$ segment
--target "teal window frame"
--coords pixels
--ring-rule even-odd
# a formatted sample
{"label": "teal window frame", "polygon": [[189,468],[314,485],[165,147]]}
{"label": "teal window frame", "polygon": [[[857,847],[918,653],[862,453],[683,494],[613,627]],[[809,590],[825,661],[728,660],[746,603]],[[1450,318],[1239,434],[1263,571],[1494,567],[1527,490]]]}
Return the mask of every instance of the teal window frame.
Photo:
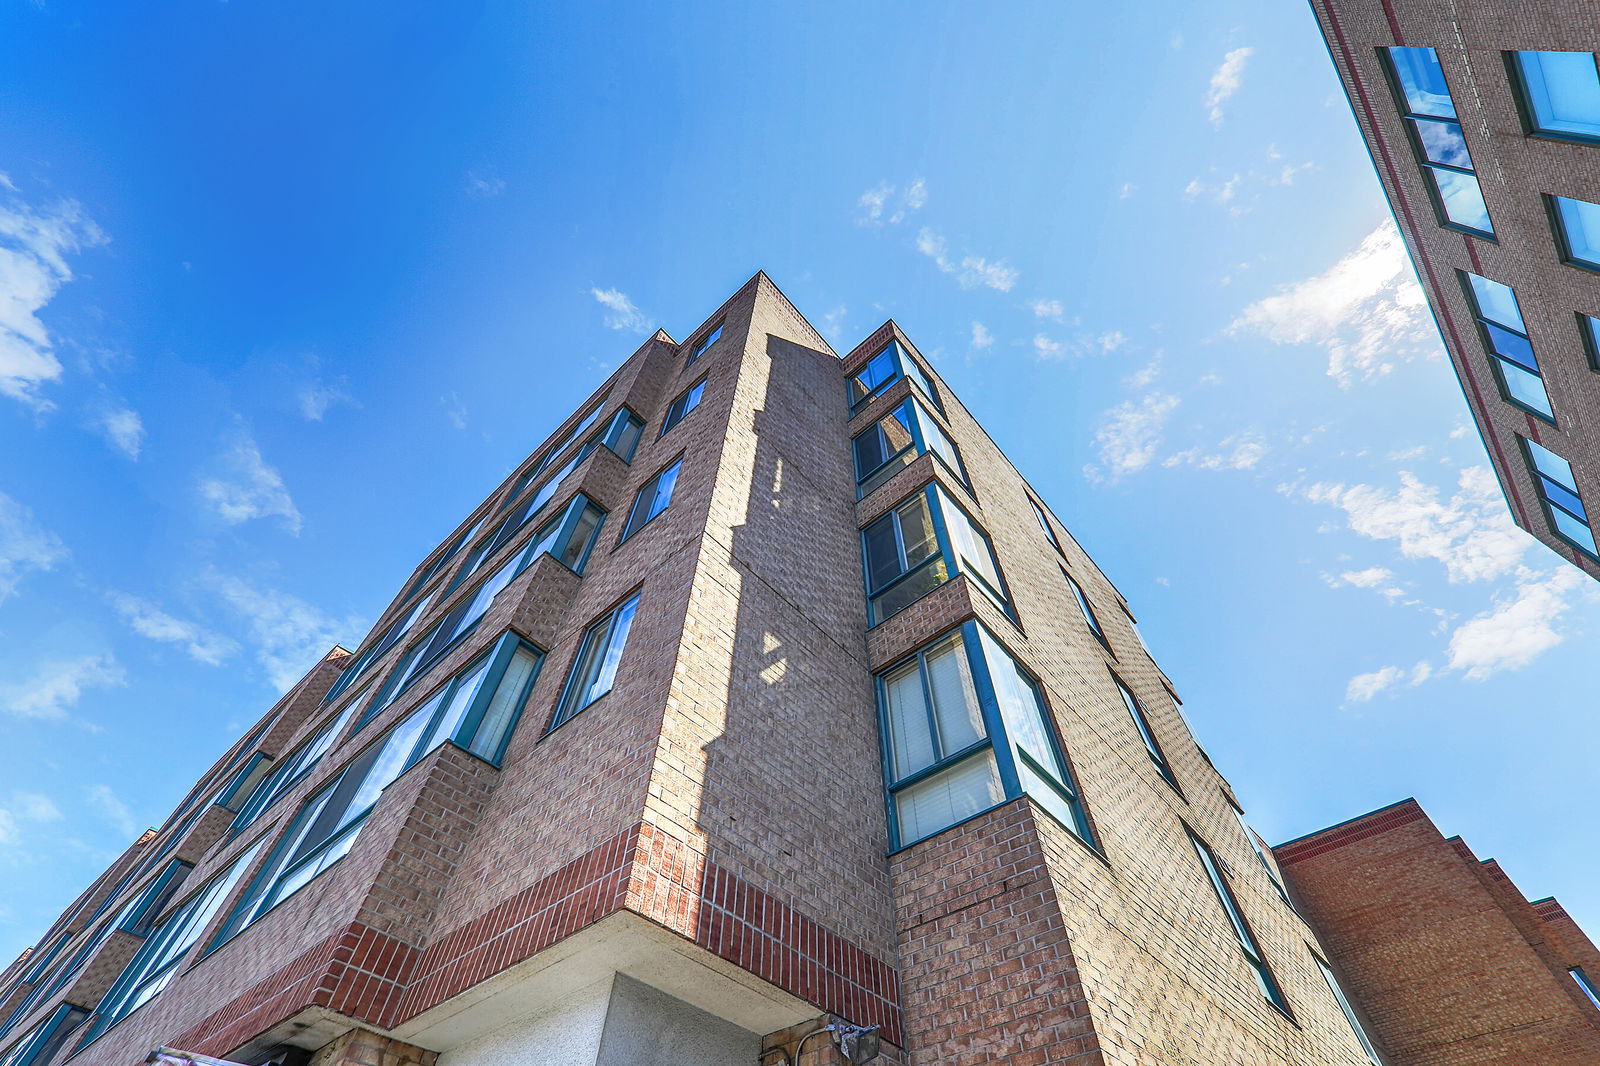
{"label": "teal window frame", "polygon": [[[1069,762],[1059,739],[1043,688],[990,631],[975,620],[967,620],[877,674],[874,679],[879,717],[882,765],[891,854],[921,842],[1025,795],[1091,849],[1098,849],[1095,837]],[[901,798],[974,760],[991,759],[1000,796],[993,802],[917,835],[902,832]],[[946,750],[929,663],[931,655],[960,655],[985,731],[977,740]],[[932,761],[901,773],[896,764],[896,729],[891,711],[891,685],[910,668],[917,675]],[[1020,687],[1003,707],[998,682],[1008,664]],[[1018,706],[1031,695],[1033,707]]]}
{"label": "teal window frame", "polygon": [[[1588,56],[1590,70],[1595,73],[1594,91],[1600,95],[1600,67],[1594,52],[1535,50],[1506,51],[1505,56],[1510,80],[1526,136],[1589,145],[1600,144],[1600,108],[1588,132],[1546,124],[1546,116],[1552,105],[1547,86],[1549,82],[1542,69],[1544,63],[1543,56]],[[1530,75],[1530,67],[1537,69]]]}
{"label": "teal window frame", "polygon": [[[1503,400],[1552,425],[1557,423],[1545,380],[1520,310],[1520,301],[1511,287],[1472,272],[1457,270],[1458,280],[1473,311],[1480,342],[1489,358]],[[1519,398],[1510,383],[1510,375],[1530,375],[1538,381],[1543,397],[1543,408]],[[1486,283],[1485,291],[1509,297],[1511,305],[1498,311],[1484,304],[1473,279]],[[1517,350],[1525,345],[1526,353]]]}
{"label": "teal window frame", "polygon": [[259,782],[270,771],[273,760],[267,753],[258,751],[249,760],[235,775],[214,800],[214,804],[237,814],[243,803]]}
{"label": "teal window frame", "polygon": [[[1522,454],[1537,488],[1548,526],[1555,536],[1593,560],[1600,561],[1600,551],[1570,462],[1551,450],[1518,434]],[[1580,527],[1587,533],[1584,541],[1565,531],[1568,527],[1561,521],[1563,517],[1570,521],[1574,529]]]}
{"label": "teal window frame", "polygon": [[163,991],[262,848],[263,837],[250,845],[221,873],[211,879],[165,917],[150,933],[96,1008],[80,1046],[81,1050]]}
{"label": "teal window frame", "polygon": [[517,490],[510,494],[514,497],[529,483],[558,459],[596,423],[606,404],[607,396],[600,396],[585,412],[571,430],[566,433],[557,443],[548,447],[533,468],[520,481]]}
{"label": "teal window frame", "polygon": [[0,1055],[0,1066],[43,1066],[55,1058],[72,1034],[89,1014],[86,1008],[63,1002],[53,1012],[34,1027],[14,1046]]}
{"label": "teal window frame", "polygon": [[226,834],[230,840],[253,823],[316,768],[325,754],[332,748],[360,702],[359,694],[343,707],[337,714],[277,763],[269,774],[262,778],[241,805]]}
{"label": "teal window frame", "polygon": [[662,425],[657,439],[663,437],[692,412],[701,402],[708,378],[703,377],[678,395],[668,407],[663,417]]}
{"label": "teal window frame", "polygon": [[1182,791],[1161,745],[1156,737],[1141,700],[1115,672],[1111,672],[1111,677],[1149,757],[1161,778],[1182,797]]}
{"label": "teal window frame", "polygon": [[1210,846],[1186,825],[1185,830],[1197,855],[1200,864],[1232,928],[1241,951],[1252,972],[1258,987],[1269,1004],[1292,1020],[1293,1016],[1286,999],[1221,869],[1219,862]]}
{"label": "teal window frame", "polygon": [[1580,311],[1576,316],[1579,330],[1584,346],[1590,369],[1600,373],[1600,318]]}
{"label": "teal window frame", "polygon": [[[993,599],[1007,616],[1015,619],[1005,580],[987,532],[936,483],[931,482],[906,497],[860,530],[861,557],[871,626],[880,624],[955,577],[964,574]],[[915,503],[920,496],[931,522],[937,550],[914,563],[908,557],[901,510]],[[968,565],[952,535],[945,506],[958,512],[986,551],[996,579],[994,584],[975,567]],[[892,528],[900,572],[891,578],[873,585],[873,533],[886,523]],[[884,597],[914,579],[924,581],[930,573],[936,579],[914,597],[885,612],[879,607]]]}
{"label": "teal window frame", "polygon": [[681,452],[677,457],[645,481],[636,492],[626,521],[617,542],[619,546],[647,525],[670,507],[685,455]]}
{"label": "teal window frame", "polygon": [[686,366],[691,365],[717,342],[722,336],[726,322],[725,318],[720,318],[695,341],[686,358]]}
{"label": "teal window frame", "polygon": [[943,416],[945,409],[923,367],[905,349],[898,339],[892,339],[877,351],[847,383],[847,399],[852,417],[858,413],[875,398],[886,391],[902,378],[908,378],[928,402]]}
{"label": "teal window frame", "polygon": [[[1416,162],[1423,171],[1439,226],[1491,241],[1496,241],[1492,220],[1466,144],[1461,124],[1435,49],[1421,47],[1398,46],[1379,48],[1395,99],[1412,146]],[[1407,79],[1402,75],[1397,53],[1417,53],[1428,52],[1445,92],[1443,104],[1434,104],[1435,111],[1421,110],[1406,89]],[[1486,229],[1453,220],[1446,186],[1463,179],[1469,180],[1475,188],[1478,202],[1482,203]],[[1435,123],[1454,129],[1450,136],[1460,143],[1468,165],[1460,166],[1432,158],[1422,131],[1422,124]]]}
{"label": "teal window frame", "polygon": [[572,719],[612,690],[643,591],[637,589],[587,626],[573,659],[546,733],[552,732]]}
{"label": "teal window frame", "polygon": [[345,668],[323,699],[324,705],[334,702],[362,676],[368,668],[401,641],[427,609],[433,598],[431,595],[421,599],[390,623],[375,640],[369,641],[367,647]]}
{"label": "teal window frame", "polygon": [[[1572,197],[1565,197],[1553,194],[1545,194],[1544,199],[1561,260],[1565,264],[1592,273],[1600,273],[1600,233],[1596,234],[1594,245],[1595,258],[1586,258],[1577,253],[1569,227],[1573,220],[1584,213],[1583,208],[1592,208],[1595,215],[1600,216],[1600,204]],[[1575,205],[1570,213],[1563,205]],[[1600,231],[1600,220],[1596,221],[1596,229]]]}
{"label": "teal window frame", "polygon": [[489,517],[487,512],[474,521],[454,537],[427,565],[423,567],[399,599],[399,604],[403,606],[411,601],[436,575],[445,570],[461,551],[469,543]]}
{"label": "teal window frame", "polygon": [[1092,635],[1105,647],[1109,650],[1110,644],[1091,602],[1082,587],[1064,566],[1060,567],[1062,575],[1079,608]]}
{"label": "teal window frame", "polygon": [[[909,395],[902,403],[852,438],[852,455],[856,475],[858,500],[864,498],[921,455],[930,453],[970,492],[970,483],[958,447],[918,398]],[[874,434],[881,438],[884,459],[870,469],[863,469],[861,441]],[[908,442],[891,452],[893,442],[884,425],[892,420],[906,436]]]}
{"label": "teal window frame", "polygon": [[1600,1010],[1600,991],[1581,966],[1568,967],[1568,973],[1584,996],[1596,1010]]}
{"label": "teal window frame", "polygon": [[1043,506],[1031,493],[1026,493],[1028,501],[1043,532],[1051,545],[1059,555],[1064,557],[1065,553]]}
{"label": "teal window frame", "polygon": [[1354,1034],[1370,1061],[1376,1066],[1385,1066],[1371,1038],[1362,1024],[1351,1002],[1348,998],[1330,964],[1315,951],[1311,951],[1311,955]]}

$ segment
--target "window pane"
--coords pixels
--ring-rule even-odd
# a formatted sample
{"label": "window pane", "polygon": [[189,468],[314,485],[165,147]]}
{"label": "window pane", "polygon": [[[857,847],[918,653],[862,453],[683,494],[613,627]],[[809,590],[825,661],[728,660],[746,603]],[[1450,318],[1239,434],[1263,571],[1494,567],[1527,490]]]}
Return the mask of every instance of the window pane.
{"label": "window pane", "polygon": [[948,580],[949,573],[944,558],[939,558],[927,564],[872,600],[873,625],[881,622],[902,610],[916,600]]}
{"label": "window pane", "polygon": [[1358,1040],[1371,1061],[1377,1066],[1382,1066],[1381,1060],[1363,1028],[1331,969],[1320,957],[1313,956],[1324,978]]}
{"label": "window pane", "polygon": [[597,508],[586,504],[579,516],[571,534],[564,544],[558,546],[559,552],[556,556],[564,565],[575,570],[579,567],[603,516]]}
{"label": "window pane", "polygon": [[958,477],[965,481],[966,475],[957,449],[931,417],[921,416],[919,420],[919,427],[929,449],[939,456]]}
{"label": "window pane", "polygon": [[1530,341],[1520,333],[1514,333],[1495,324],[1486,322],[1484,327],[1489,339],[1491,349],[1498,354],[1519,364],[1530,371],[1538,373],[1539,367]]}
{"label": "window pane", "polygon": [[1559,533],[1591,554],[1597,554],[1596,544],[1592,530],[1588,525],[1558,508],[1551,507],[1550,512],[1552,522]]}
{"label": "window pane", "polygon": [[524,646],[517,649],[500,680],[475,733],[466,746],[475,754],[492,761],[497,759],[506,737],[517,718],[526,695],[525,688],[540,661],[540,654]]}
{"label": "window pane", "polygon": [[916,387],[931,401],[936,405],[939,405],[939,400],[931,384],[916,361],[907,354],[901,352],[900,357],[905,375],[912,380]]}
{"label": "window pane", "polygon": [[1103,640],[1104,635],[1093,609],[1080,585],[1063,569],[1063,575],[1066,579],[1082,614],[1090,629],[1095,635]]}
{"label": "window pane", "polygon": [[938,552],[937,538],[925,494],[920,494],[896,508],[906,569],[911,569]]}
{"label": "window pane", "polygon": [[869,591],[877,589],[900,575],[903,570],[897,540],[894,514],[892,512],[881,517],[866,528],[863,533]]}
{"label": "window pane", "polygon": [[570,675],[563,699],[553,723],[557,726],[610,690],[640,597],[636,595],[614,612],[593,623],[586,633]]}
{"label": "window pane", "polygon": [[1600,75],[1597,71],[1595,54],[1588,52],[1552,52],[1526,51],[1516,53],[1534,129],[1538,132],[1600,138]]}
{"label": "window pane", "polygon": [[1600,269],[1600,206],[1589,202],[1556,196],[1552,198],[1556,205],[1558,218],[1568,253],[1572,259],[1592,268]]}
{"label": "window pane", "polygon": [[1437,188],[1446,218],[1456,225],[1487,234],[1493,234],[1493,229],[1476,175],[1435,168],[1428,168]]}
{"label": "window pane", "polygon": [[1513,363],[1499,362],[1497,366],[1508,394],[1516,401],[1542,414],[1548,418],[1554,418],[1553,413],[1542,378],[1525,370]]}
{"label": "window pane", "polygon": [[958,636],[952,638],[924,655],[938,736],[939,756],[946,757],[960,751],[983,738],[986,731],[964,644]]}
{"label": "window pane", "polygon": [[914,660],[883,677],[893,779],[897,781],[936,762],[936,755],[918,661]]}
{"label": "window pane", "polygon": [[1579,314],[1581,328],[1584,330],[1588,346],[1591,366],[1600,370],[1600,319],[1586,314]]}
{"label": "window pane", "polygon": [[1523,438],[1533,464],[1536,470],[1568,488],[1575,493],[1577,488],[1571,466],[1565,459],[1536,442]]}
{"label": "window pane", "polygon": [[1021,674],[1013,658],[981,628],[980,639],[998,706],[1010,741],[1031,756],[1040,767],[1058,778],[1063,778],[1054,747],[1047,733],[1042,717],[1043,708],[1034,684]]}
{"label": "window pane", "polygon": [[724,323],[719,321],[713,328],[697,341],[686,362],[691,363],[713,345],[722,335]]}
{"label": "window pane", "polygon": [[627,640],[639,601],[637,595],[618,610],[600,666],[599,672],[589,690],[588,703],[611,690],[614,681],[617,668]]}
{"label": "window pane", "polygon": [[1541,476],[1539,480],[1544,494],[1550,500],[1581,519],[1587,520],[1587,516],[1581,500],[1577,494],[1570,492],[1567,488],[1552,480]]}
{"label": "window pane", "polygon": [[583,417],[580,421],[560,442],[545,453],[533,472],[536,473],[545,469],[596,422],[604,405],[603,399]]}
{"label": "window pane", "polygon": [[1585,971],[1580,967],[1573,967],[1567,971],[1585,996],[1596,1008],[1600,1010],[1600,993]]}
{"label": "window pane", "polygon": [[1475,274],[1465,273],[1480,316],[1525,334],[1526,330],[1514,291],[1508,286]]}
{"label": "window pane", "polygon": [[963,569],[976,573],[996,596],[1001,596],[1002,584],[987,537],[973,525],[962,510],[941,495],[943,513],[953,548]]}
{"label": "window pane", "polygon": [[1472,169],[1472,162],[1459,123],[1427,119],[1411,119],[1426,160],[1431,162],[1464,169]]}
{"label": "window pane", "polygon": [[449,701],[440,717],[432,728],[421,750],[426,752],[455,737],[457,730],[476,696],[489,666],[489,657],[482,657],[467,672],[427,705],[412,713],[425,721],[433,715],[437,701],[448,693]]}
{"label": "window pane", "polygon": [[1004,794],[992,750],[985,749],[944,771],[896,793],[895,800],[901,843],[908,844],[954,824],[1001,802]]}
{"label": "window pane", "polygon": [[605,443],[615,453],[626,462],[631,462],[643,428],[642,423],[627,412],[622,412],[611,430]]}
{"label": "window pane", "polygon": [[1392,47],[1387,49],[1394,71],[1409,109],[1412,113],[1455,118],[1456,114],[1447,84],[1434,49],[1418,47]]}

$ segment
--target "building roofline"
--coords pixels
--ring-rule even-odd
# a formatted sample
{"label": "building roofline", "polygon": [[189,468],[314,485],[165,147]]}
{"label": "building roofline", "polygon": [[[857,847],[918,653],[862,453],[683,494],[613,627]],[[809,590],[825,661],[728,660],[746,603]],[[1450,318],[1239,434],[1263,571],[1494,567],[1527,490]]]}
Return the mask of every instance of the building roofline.
{"label": "building roofline", "polygon": [[1274,851],[1304,843],[1327,834],[1340,830],[1352,829],[1358,824],[1404,807],[1409,804],[1415,808],[1420,816],[1426,820],[1427,816],[1414,797],[1408,797],[1403,799],[1272,846]]}

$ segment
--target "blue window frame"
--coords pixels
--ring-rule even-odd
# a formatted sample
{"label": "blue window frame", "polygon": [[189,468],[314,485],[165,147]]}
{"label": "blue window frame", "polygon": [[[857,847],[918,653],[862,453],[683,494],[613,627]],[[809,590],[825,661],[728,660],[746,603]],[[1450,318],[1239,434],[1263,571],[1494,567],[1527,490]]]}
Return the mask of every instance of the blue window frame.
{"label": "blue window frame", "polygon": [[363,675],[367,669],[401,640],[426,610],[432,599],[431,595],[416,602],[414,606],[400,614],[388,627],[347,665],[324,697],[323,703],[332,703]]}
{"label": "blue window frame", "polygon": [[903,403],[855,437],[852,442],[859,498],[863,498],[923,454],[931,452],[965,487],[968,483],[966,472],[958,451],[938,423],[915,398],[909,397]]}
{"label": "blue window frame", "polygon": [[922,368],[897,340],[892,340],[870,359],[857,374],[849,380],[849,398],[852,414],[856,413],[872,399],[886,390],[902,377],[909,378],[938,412],[944,414],[942,402]]}
{"label": "blue window frame", "polygon": [[1209,845],[1185,827],[1203,869],[1235,934],[1242,952],[1252,971],[1258,987],[1267,1001],[1286,1015],[1290,1014],[1288,1005],[1253,935]]}
{"label": "blue window frame", "polygon": [[162,991],[176,973],[182,961],[253,861],[262,844],[259,840],[246,850],[221,874],[214,878],[177,908],[152,931],[97,1007],[83,1041],[85,1046]]}
{"label": "blue window frame", "polygon": [[1381,49],[1392,77],[1400,109],[1410,133],[1418,160],[1428,177],[1435,205],[1445,226],[1493,240],[1493,228],[1443,71],[1434,49],[1421,47],[1391,47]]}
{"label": "blue window frame", "polygon": [[1552,529],[1559,538],[1576,547],[1592,558],[1600,558],[1591,524],[1581,497],[1571,465],[1568,461],[1534,441],[1519,436],[1526,460],[1539,490],[1541,502]]}
{"label": "blue window frame", "polygon": [[1060,542],[1042,505],[1029,494],[1028,500],[1038,522],[1048,541],[1058,554],[1064,555]]}
{"label": "blue window frame", "polygon": [[988,537],[937,484],[929,484],[862,529],[863,562],[871,625],[879,624],[959,573],[968,576],[1010,615],[1010,602]]}
{"label": "blue window frame", "polygon": [[636,593],[595,621],[587,628],[571,668],[549,728],[553,730],[570,719],[611,690],[639,603],[640,593]]}
{"label": "blue window frame", "polygon": [[1553,195],[1547,197],[1563,261],[1569,264],[1589,271],[1600,272],[1600,205],[1583,200]]}
{"label": "blue window frame", "polygon": [[1152,762],[1163,779],[1175,790],[1179,789],[1176,779],[1158,741],[1155,736],[1141,703],[1122,680],[1113,673],[1112,678]]}
{"label": "blue window frame", "polygon": [[876,678],[892,849],[908,846],[1025,793],[1091,847],[1094,841],[1080,798],[1052,729],[1038,685],[984,627],[971,620],[882,673]]}
{"label": "blue window frame", "polygon": [[680,471],[682,456],[654,475],[642,485],[636,494],[627,521],[619,539],[619,544],[630,537],[669,506]]}
{"label": "blue window frame", "polygon": [[707,380],[703,378],[678,396],[669,406],[664,416],[658,438],[665,435],[700,404]]}
{"label": "blue window frame", "polygon": [[229,830],[229,837],[236,835],[247,827],[313,770],[324,754],[330,749],[362,699],[359,695],[348,702],[339,714],[276,764],[270,773],[259,782],[243,802]]}
{"label": "blue window frame", "polygon": [[1596,1009],[1600,1011],[1600,992],[1582,967],[1570,967],[1567,972],[1577,985],[1582,993]]}
{"label": "blue window frame", "polygon": [[547,449],[531,471],[525,475],[518,487],[518,492],[531,480],[550,466],[596,423],[605,403],[605,397],[601,397],[589,408],[574,427],[555,444]]}
{"label": "blue window frame", "polygon": [[1085,592],[1079,584],[1063,566],[1061,572],[1081,612],[1090,631],[1101,644],[1109,648],[1109,643],[1104,633],[1095,611]]}
{"label": "blue window frame", "polygon": [[33,1028],[15,1045],[0,1055],[0,1066],[42,1066],[52,1060],[88,1014],[83,1008],[64,1003]]}
{"label": "blue window frame", "polygon": [[1587,143],[1600,143],[1600,70],[1593,52],[1541,51],[1517,51],[1509,54],[1528,130],[1532,135]]}
{"label": "blue window frame", "polygon": [[726,320],[720,319],[693,344],[686,360],[686,365],[691,364],[721,338]]}
{"label": "blue window frame", "polygon": [[1600,371],[1600,318],[1579,312],[1577,316],[1580,333],[1582,337],[1591,370]]}
{"label": "blue window frame", "polygon": [[1551,423],[1556,421],[1535,352],[1528,336],[1515,293],[1510,286],[1462,270],[1459,274],[1473,309],[1481,340],[1488,353],[1503,396],[1507,401]]}
{"label": "blue window frame", "polygon": [[463,530],[430,562],[416,576],[398,601],[403,605],[407,603],[429,583],[434,576],[446,569],[460,552],[476,534],[488,516],[484,515]]}
{"label": "blue window frame", "polygon": [[1328,963],[1313,951],[1312,956],[1322,975],[1357,1039],[1371,1062],[1376,1066],[1384,1066],[1382,1061],[1336,976]]}

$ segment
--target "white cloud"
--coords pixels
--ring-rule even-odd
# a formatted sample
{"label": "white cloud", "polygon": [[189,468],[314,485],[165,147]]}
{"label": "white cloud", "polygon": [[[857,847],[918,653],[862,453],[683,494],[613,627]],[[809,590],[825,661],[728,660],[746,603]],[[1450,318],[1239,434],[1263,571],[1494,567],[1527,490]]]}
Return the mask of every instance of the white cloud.
{"label": "white cloud", "polygon": [[1369,379],[1391,372],[1397,359],[1409,359],[1420,353],[1437,355],[1439,341],[1429,321],[1424,298],[1408,260],[1400,237],[1391,219],[1378,227],[1354,250],[1321,275],[1284,287],[1279,293],[1248,306],[1228,328],[1230,335],[1251,330],[1278,344],[1319,344],[1328,351],[1328,374],[1346,388],[1358,377]]}
{"label": "white cloud", "polygon": [[17,821],[10,811],[0,808],[0,845],[12,844],[18,840]]}
{"label": "white cloud", "polygon": [[1155,457],[1166,420],[1179,405],[1179,398],[1170,394],[1150,393],[1137,402],[1126,402],[1108,411],[1096,436],[1100,459],[1106,471],[1087,466],[1085,473],[1093,480],[1114,481],[1145,468]]}
{"label": "white cloud", "polygon": [[984,286],[1003,292],[1010,292],[1020,274],[1001,260],[991,261],[984,257],[969,255],[963,257],[958,265],[948,257],[946,240],[931,228],[923,227],[919,232],[915,242],[918,252],[932,259],[941,272],[953,275],[964,288]]}
{"label": "white cloud", "polygon": [[1444,565],[1450,582],[1475,581],[1499,577],[1513,571],[1532,541],[1513,524],[1494,476],[1485,466],[1460,470],[1457,493],[1443,500],[1439,490],[1406,471],[1399,472],[1400,487],[1392,492],[1375,486],[1316,483],[1303,491],[1308,500],[1342,508],[1351,531],[1371,539],[1396,541],[1401,554],[1408,558],[1432,558]]}
{"label": "white cloud", "polygon": [[[75,201],[66,200],[44,208],[33,208],[12,195],[0,203],[0,392],[39,410],[48,410],[55,405],[38,395],[41,386],[59,379],[62,370],[49,332],[37,315],[74,276],[66,256],[106,242],[107,238]],[[14,193],[17,188],[7,179],[4,186]]]}
{"label": "white cloud", "polygon": [[1038,333],[1033,339],[1032,343],[1036,356],[1043,359],[1050,359],[1059,358],[1063,352],[1063,345],[1042,333]]}
{"label": "white cloud", "polygon": [[847,306],[842,304],[823,315],[823,332],[830,340],[837,341],[841,335],[847,310]]}
{"label": "white cloud", "polygon": [[48,571],[69,555],[68,551],[60,539],[37,523],[30,509],[4,493],[0,493],[0,603],[14,592],[21,579],[30,572]]}
{"label": "white cloud", "polygon": [[452,391],[440,397],[440,401],[445,411],[447,419],[457,431],[467,429],[467,409],[458,392]]}
{"label": "white cloud", "polygon": [[271,686],[285,692],[336,643],[358,639],[366,628],[357,618],[336,619],[312,604],[289,593],[256,585],[243,579],[212,570],[204,577],[204,584],[238,615],[248,628],[257,660],[265,668]]}
{"label": "white cloud", "polygon": [[1119,199],[1126,199],[1132,196],[1139,186],[1133,183],[1124,183],[1119,187],[1118,194]]}
{"label": "white cloud", "polygon": [[297,400],[300,411],[304,418],[311,421],[321,421],[329,409],[336,404],[343,403],[354,404],[354,400],[341,386],[324,382],[319,379],[302,386],[297,393]]}
{"label": "white cloud", "polygon": [[1360,588],[1374,588],[1392,580],[1394,575],[1389,569],[1375,566],[1358,571],[1344,571],[1338,576],[1347,584]]}
{"label": "white cloud", "polygon": [[13,805],[17,816],[25,820],[39,822],[50,822],[62,820],[63,814],[50,797],[41,793],[19,792],[13,795]]}
{"label": "white cloud", "polygon": [[1060,321],[1064,313],[1064,306],[1059,299],[1038,299],[1030,302],[1029,306],[1035,316],[1039,318],[1049,318]]}
{"label": "white cloud", "polygon": [[1554,623],[1570,606],[1567,596],[1588,579],[1574,567],[1563,566],[1536,580],[1531,572],[1523,571],[1512,598],[1498,600],[1492,610],[1481,613],[1456,628],[1451,636],[1448,647],[1448,667],[1463,671],[1467,680],[1482,681],[1501,671],[1525,667],[1545,651],[1563,642],[1564,635],[1556,630]]}
{"label": "white cloud", "polygon": [[1253,48],[1243,47],[1228,52],[1219,66],[1212,74],[1204,104],[1208,109],[1210,121],[1216,126],[1220,126],[1223,120],[1222,105],[1237,92],[1242,83],[1242,75],[1247,60],[1253,53]]}
{"label": "white cloud", "polygon": [[1405,671],[1396,666],[1387,666],[1379,670],[1354,676],[1348,682],[1345,698],[1347,702],[1356,703],[1369,701],[1380,692],[1401,682],[1405,676]]}
{"label": "white cloud", "polygon": [[482,173],[475,170],[469,170],[466,176],[465,191],[471,196],[485,198],[494,197],[503,193],[506,187],[506,182],[491,171]]}
{"label": "white cloud", "polygon": [[108,601],[134,632],[151,640],[179,645],[186,654],[200,662],[216,665],[239,649],[237,643],[223,635],[210,632],[198,624],[174,617],[145,600],[117,591],[107,593]]}
{"label": "white cloud", "polygon": [[127,837],[137,837],[142,831],[132,812],[108,785],[96,784],[88,788],[86,795],[91,805],[95,807],[117,831]]}
{"label": "white cloud", "polygon": [[1253,431],[1246,431],[1225,437],[1217,446],[1222,451],[1208,454],[1198,448],[1192,448],[1172,455],[1163,460],[1163,466],[1170,468],[1185,464],[1208,470],[1240,470],[1254,468],[1267,453],[1267,446],[1261,435]]}
{"label": "white cloud", "polygon": [[903,222],[908,216],[924,207],[927,201],[927,189],[925,179],[918,178],[910,182],[897,197],[897,186],[886,181],[860,195],[856,204],[863,212],[856,219],[857,225],[870,226],[894,225]]}
{"label": "white cloud", "polygon": [[1159,352],[1152,361],[1123,379],[1123,384],[1129,388],[1138,389],[1146,388],[1160,376],[1162,359]]}
{"label": "white cloud", "polygon": [[1122,332],[1113,330],[1101,333],[1094,341],[1103,352],[1112,352],[1124,346],[1128,339]]}
{"label": "white cloud", "polygon": [[988,329],[981,322],[973,321],[971,332],[971,347],[980,350],[990,347],[994,342],[994,338]]}
{"label": "white cloud", "polygon": [[117,687],[126,684],[126,674],[110,654],[84,656],[69,660],[43,662],[32,677],[22,681],[0,683],[0,710],[25,718],[58,719],[65,717],[67,709],[76,705],[86,688]]}
{"label": "white cloud", "polygon": [[265,462],[256,443],[247,437],[234,446],[222,459],[220,465],[221,476],[201,478],[199,488],[202,496],[224,520],[231,524],[239,524],[252,519],[271,517],[281,518],[287,531],[298,536],[302,525],[302,517],[291,497],[279,472]]}
{"label": "white cloud", "polygon": [[606,289],[592,288],[591,292],[596,301],[607,309],[604,319],[607,327],[615,330],[642,333],[648,331],[649,324],[647,318],[625,293],[617,289]]}
{"label": "white cloud", "polygon": [[103,409],[94,419],[93,425],[111,445],[133,460],[139,459],[145,432],[141,417],[137,412],[125,407]]}

